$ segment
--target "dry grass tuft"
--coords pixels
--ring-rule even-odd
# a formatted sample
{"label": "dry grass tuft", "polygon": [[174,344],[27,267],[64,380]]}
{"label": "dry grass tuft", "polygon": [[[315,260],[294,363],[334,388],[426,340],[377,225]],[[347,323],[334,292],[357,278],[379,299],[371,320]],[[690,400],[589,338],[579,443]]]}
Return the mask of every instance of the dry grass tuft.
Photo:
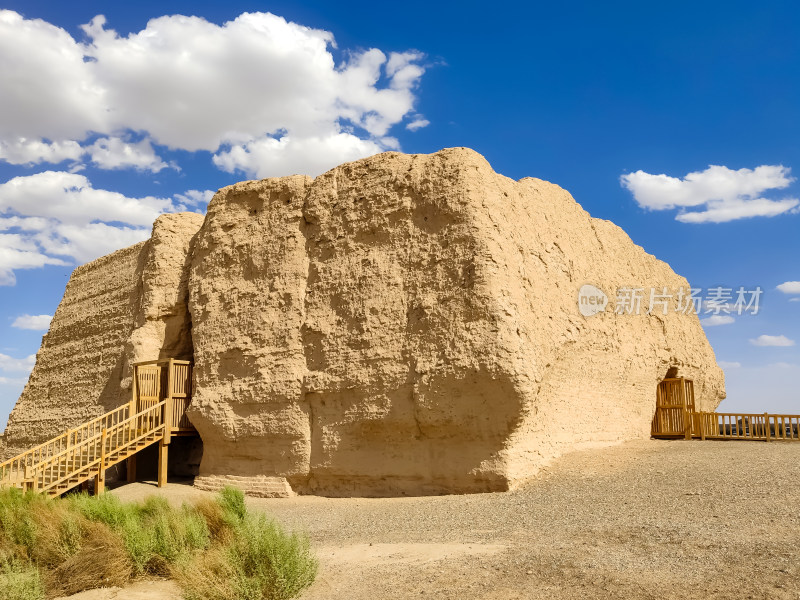
{"label": "dry grass tuft", "polygon": [[178,579],[185,591],[184,595],[187,600],[217,600],[221,599],[234,600],[238,598],[237,589],[237,576],[228,559],[226,550],[219,548],[215,548],[198,557],[178,573]]}
{"label": "dry grass tuft", "polygon": [[65,505],[53,502],[46,504],[47,508],[33,512],[31,516],[37,533],[36,542],[29,550],[30,556],[34,563],[49,568],[54,568],[76,554],[81,546],[83,535],[89,522],[81,516],[69,511]]}
{"label": "dry grass tuft", "polygon": [[132,565],[122,539],[106,525],[102,523],[88,522],[85,527],[84,537],[80,549],[50,572],[46,578],[48,597],[67,596],[86,590],[101,587],[123,586],[131,580]]}
{"label": "dry grass tuft", "polygon": [[232,524],[219,502],[208,498],[203,498],[196,502],[194,506],[197,511],[204,519],[207,524],[210,535],[213,539],[220,541],[228,540],[232,532]]}

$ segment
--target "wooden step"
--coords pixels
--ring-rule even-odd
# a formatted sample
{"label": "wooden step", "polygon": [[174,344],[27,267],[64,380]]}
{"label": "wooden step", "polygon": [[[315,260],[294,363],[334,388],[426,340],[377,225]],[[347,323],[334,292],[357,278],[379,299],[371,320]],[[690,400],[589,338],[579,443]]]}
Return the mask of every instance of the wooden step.
{"label": "wooden step", "polygon": [[[88,469],[85,464],[99,458],[93,451],[82,454],[78,453],[65,456],[60,462],[49,467],[35,479],[35,486],[51,495],[56,496],[98,475],[102,467],[94,466]],[[108,451],[102,469],[106,469],[134,455],[163,438],[163,431],[155,430],[145,434],[140,429],[137,433],[145,436],[137,441],[118,445],[114,445],[115,439],[113,435],[109,439],[112,445]],[[25,481],[17,481],[8,484],[21,488],[25,486]]]}

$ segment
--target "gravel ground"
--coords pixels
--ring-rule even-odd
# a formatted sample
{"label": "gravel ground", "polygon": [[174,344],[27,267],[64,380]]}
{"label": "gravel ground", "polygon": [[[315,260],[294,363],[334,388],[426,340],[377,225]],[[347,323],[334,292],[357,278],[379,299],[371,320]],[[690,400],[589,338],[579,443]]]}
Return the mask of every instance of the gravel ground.
{"label": "gravel ground", "polygon": [[[268,511],[290,527],[308,530],[321,561],[320,576],[303,600],[339,599],[366,600],[430,597],[459,599],[620,598],[753,598],[800,599],[800,444],[782,443],[641,440],[603,449],[567,454],[517,491],[499,494],[383,499],[299,497],[290,499],[249,499],[250,506]],[[146,482],[119,487],[113,493],[130,500],[159,492],[177,503],[206,494],[186,485],[170,484],[161,491]],[[159,597],[156,585],[151,598]]]}

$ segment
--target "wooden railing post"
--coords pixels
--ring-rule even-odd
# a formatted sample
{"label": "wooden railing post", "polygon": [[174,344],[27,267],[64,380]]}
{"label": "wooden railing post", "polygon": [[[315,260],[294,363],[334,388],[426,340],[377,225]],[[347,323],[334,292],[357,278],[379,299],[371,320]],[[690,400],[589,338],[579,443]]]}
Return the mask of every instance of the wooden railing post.
{"label": "wooden railing post", "polygon": [[692,416],[689,407],[689,401],[686,386],[685,378],[681,377],[679,386],[684,417],[684,436],[686,440],[692,440]]}
{"label": "wooden railing post", "polygon": [[168,466],[168,454],[171,438],[173,414],[173,389],[174,367],[174,359],[169,359],[167,370],[167,388],[164,397],[163,420],[163,435],[159,445],[158,468],[158,478],[157,483],[158,487],[163,487],[167,484]]}
{"label": "wooden railing post", "polygon": [[67,453],[64,466],[65,468],[65,472],[69,472],[74,469],[75,462],[74,457],[71,452],[70,452],[74,444],[73,436],[74,434],[74,430],[70,429],[67,432],[67,444],[66,442],[67,449]]}
{"label": "wooden railing post", "polygon": [[170,358],[168,365],[167,390],[166,393],[166,411],[167,417],[165,435],[165,443],[169,444],[171,440],[171,435],[173,426],[175,405],[174,401],[175,369],[174,359]]}
{"label": "wooden railing post", "polygon": [[[138,366],[133,365],[132,372],[132,380],[131,389],[132,393],[129,408],[129,412],[128,417],[131,418],[139,412],[139,405],[137,397],[138,393]],[[131,430],[135,437],[136,425],[136,420],[131,420]]]}
{"label": "wooden railing post", "polygon": [[24,465],[24,473],[23,490],[26,491],[31,490],[35,491],[36,487],[35,483],[34,476],[31,465]]}
{"label": "wooden railing post", "polygon": [[157,487],[163,487],[167,484],[168,461],[168,455],[169,445],[165,443],[164,437],[159,444],[158,464]]}
{"label": "wooden railing post", "polygon": [[137,455],[135,454],[127,458],[127,482],[132,483],[136,482],[137,476],[136,471],[137,463],[136,465]]}
{"label": "wooden railing post", "polygon": [[131,388],[132,390],[131,406],[132,404],[131,412],[129,416],[131,416],[139,412],[138,408],[137,397],[138,373],[138,366],[134,365],[133,368],[133,376]]}
{"label": "wooden railing post", "polygon": [[769,442],[771,441],[771,428],[770,419],[768,413],[764,412],[765,423],[765,427],[766,441]]}
{"label": "wooden railing post", "polygon": [[101,440],[100,457],[99,470],[95,478],[95,495],[101,495],[105,490],[105,472],[107,431],[104,426],[101,433]]}

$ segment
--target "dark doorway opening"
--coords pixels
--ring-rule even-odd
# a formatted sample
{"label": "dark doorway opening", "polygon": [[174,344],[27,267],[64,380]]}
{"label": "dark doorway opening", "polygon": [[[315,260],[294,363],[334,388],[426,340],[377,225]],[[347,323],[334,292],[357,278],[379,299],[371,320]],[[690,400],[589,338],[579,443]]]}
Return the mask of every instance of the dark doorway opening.
{"label": "dark doorway opening", "polygon": [[[167,477],[183,480],[192,479],[198,475],[203,452],[203,442],[199,435],[173,436],[169,445]],[[139,452],[136,456],[136,481],[157,481],[158,473],[158,466],[159,444],[155,443]]]}

